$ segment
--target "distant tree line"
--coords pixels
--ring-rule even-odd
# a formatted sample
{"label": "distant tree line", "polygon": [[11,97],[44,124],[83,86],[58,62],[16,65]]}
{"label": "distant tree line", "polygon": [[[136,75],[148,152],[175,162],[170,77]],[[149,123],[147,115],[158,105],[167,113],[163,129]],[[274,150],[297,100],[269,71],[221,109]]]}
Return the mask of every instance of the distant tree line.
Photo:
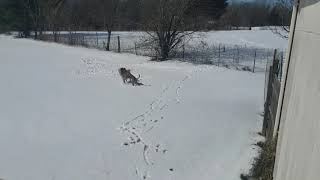
{"label": "distant tree line", "polygon": [[279,0],[274,4],[269,4],[257,2],[234,3],[228,6],[226,12],[222,17],[219,22],[221,27],[226,28],[248,27],[265,26],[276,26],[289,27],[290,23],[292,11],[292,4],[293,0]]}
{"label": "distant tree line", "polygon": [[[149,18],[157,10],[155,5],[160,3],[178,1],[183,5],[186,1],[189,5],[190,17],[196,15],[199,20],[201,16],[202,23],[205,24],[204,22],[216,19],[222,14],[227,6],[227,0],[0,0],[0,27],[2,31],[9,30],[15,30],[23,32],[27,37],[30,31],[38,33],[47,30],[104,30],[108,31],[115,30],[140,30],[145,28],[144,24]],[[196,14],[193,8],[197,9]],[[196,22],[200,25],[199,21]]]}
{"label": "distant tree line", "polygon": [[291,7],[283,2],[293,0],[280,0],[276,5],[270,6],[259,3],[233,3],[228,5],[228,0],[0,0],[0,32],[11,31],[19,31],[21,37],[28,37],[32,34],[36,40],[45,31],[53,31],[54,38],[55,42],[60,31],[68,31],[71,33],[74,31],[106,31],[108,35],[105,48],[110,51],[110,42],[112,31],[120,30],[127,31],[139,30],[146,32],[149,36],[148,41],[152,44],[157,53],[156,60],[165,60],[169,58],[172,50],[180,45],[192,33],[200,30],[227,29],[238,27],[266,26],[271,25],[280,26],[285,26],[289,25],[291,11]]}
{"label": "distant tree line", "polygon": [[150,0],[0,0],[0,31],[11,30],[16,30],[22,32],[26,37],[32,31],[38,34],[45,30],[51,30],[55,31],[64,30],[104,30],[109,32],[112,30],[141,30],[146,27],[146,23],[153,15],[157,9],[159,4],[166,2],[171,2],[176,1],[181,5],[187,2],[189,7],[185,11],[185,23],[194,20],[192,28],[196,28],[205,30],[218,29],[216,28],[224,29],[228,27],[245,27],[275,25],[275,26],[284,25],[289,25],[291,16],[291,9],[290,4],[285,6],[283,2],[292,0],[279,0],[279,3],[272,6],[254,2],[248,3],[233,3],[228,6],[227,0],[179,0]]}

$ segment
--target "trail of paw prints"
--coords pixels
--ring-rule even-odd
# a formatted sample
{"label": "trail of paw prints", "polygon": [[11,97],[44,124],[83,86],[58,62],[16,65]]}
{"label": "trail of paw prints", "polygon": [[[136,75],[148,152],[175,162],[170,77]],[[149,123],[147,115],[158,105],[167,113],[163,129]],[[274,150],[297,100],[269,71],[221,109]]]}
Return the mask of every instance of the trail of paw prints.
{"label": "trail of paw prints", "polygon": [[[159,110],[164,110],[168,105],[163,99],[164,94],[168,91],[170,87],[168,86],[166,86],[161,92],[160,96],[152,101],[148,106],[147,110],[144,112],[131,119],[124,122],[123,125],[123,126],[127,127],[128,126],[135,126],[132,124],[138,125],[140,128],[142,124],[144,126],[146,126],[146,124],[149,124],[147,120],[153,113],[154,111]],[[159,122],[157,121],[151,121],[154,123]]]}
{"label": "trail of paw prints", "polygon": [[182,80],[178,81],[176,86],[175,93],[175,101],[178,105],[181,101],[181,93],[180,93],[186,81],[191,78],[197,73],[200,73],[209,68],[205,66],[206,67],[202,67],[196,68],[197,69],[191,71],[190,74],[184,76],[184,78]]}
{"label": "trail of paw prints", "polygon": [[169,86],[166,86],[161,92],[160,96],[152,101],[148,106],[148,107],[146,111],[140,114],[135,117],[124,122],[121,128],[130,128],[142,134],[144,134],[147,132],[151,131],[160,121],[164,119],[164,117],[162,116],[158,118],[152,117],[155,111],[160,112],[158,111],[162,111],[168,107],[168,103],[165,101],[163,99],[164,94],[169,90]]}
{"label": "trail of paw prints", "polygon": [[184,82],[192,76],[188,75],[186,76],[179,82],[177,86],[176,90],[175,94],[176,92],[176,96],[175,100],[177,104],[179,104],[181,99],[180,94],[180,92],[183,87]]}
{"label": "trail of paw prints", "polygon": [[158,153],[165,154],[169,151],[167,149],[163,148],[160,144],[152,145],[152,144],[147,142],[140,134],[133,129],[132,128],[128,128],[122,127],[121,130],[126,133],[128,134],[128,140],[122,144],[127,147],[128,147],[136,145],[141,145],[143,149],[142,152],[142,156],[143,160],[147,166],[151,166],[154,165],[155,162],[150,159],[150,154],[153,153]]}
{"label": "trail of paw prints", "polygon": [[[169,151],[164,146],[159,143],[153,142],[147,142],[148,137],[148,133],[155,129],[160,122],[166,118],[162,115],[163,111],[169,108],[169,103],[175,100],[169,97],[173,95],[176,101],[179,102],[180,100],[180,92],[179,92],[182,88],[185,81],[191,77],[192,72],[188,75],[184,76],[182,80],[177,81],[173,82],[169,85],[163,88],[159,96],[149,103],[146,110],[142,113],[133,118],[128,120],[124,122],[120,128],[122,132],[127,134],[128,138],[126,142],[123,143],[123,146],[128,147],[133,146],[140,145],[143,151],[141,152],[143,160],[148,168],[151,168],[156,162],[152,159],[153,155],[158,154],[164,155]],[[150,176],[144,176],[140,175],[138,176],[147,178]],[[150,173],[149,171],[146,172]]]}
{"label": "trail of paw prints", "polygon": [[150,178],[150,171],[149,171],[156,162],[156,160],[152,158],[154,153],[162,155],[166,154],[168,151],[164,146],[159,143],[147,142],[148,137],[150,132],[156,128],[157,126],[164,118],[163,116],[155,117],[154,113],[161,113],[168,107],[168,103],[166,99],[165,100],[165,95],[171,87],[170,85],[163,88],[159,96],[149,103],[147,107],[146,111],[140,114],[135,117],[124,122],[120,128],[121,131],[127,135],[128,139],[123,144],[123,146],[127,147],[139,145],[142,149],[141,152],[141,156],[145,164],[147,170],[143,173],[140,172],[138,176],[142,179],[146,179]]}
{"label": "trail of paw prints", "polygon": [[142,171],[140,171],[136,166],[135,171],[135,173],[139,179],[144,180],[149,179],[150,178],[151,180],[151,177],[148,170]]}

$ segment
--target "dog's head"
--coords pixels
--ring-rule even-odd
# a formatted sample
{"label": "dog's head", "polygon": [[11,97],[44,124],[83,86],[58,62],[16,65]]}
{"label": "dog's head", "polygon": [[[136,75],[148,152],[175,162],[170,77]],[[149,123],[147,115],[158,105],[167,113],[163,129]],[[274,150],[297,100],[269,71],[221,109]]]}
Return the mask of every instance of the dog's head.
{"label": "dog's head", "polygon": [[119,69],[119,72],[122,73],[131,73],[130,69],[127,69],[122,67],[122,68]]}
{"label": "dog's head", "polygon": [[121,73],[125,73],[127,71],[125,67],[124,69],[123,67],[119,69],[120,74]]}

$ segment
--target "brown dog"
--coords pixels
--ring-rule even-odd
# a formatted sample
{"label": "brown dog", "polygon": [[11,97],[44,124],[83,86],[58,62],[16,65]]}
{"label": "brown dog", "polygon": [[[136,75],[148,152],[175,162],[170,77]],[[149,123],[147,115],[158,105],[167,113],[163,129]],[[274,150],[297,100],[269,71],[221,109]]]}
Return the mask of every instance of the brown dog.
{"label": "brown dog", "polygon": [[138,78],[137,78],[133,75],[131,73],[129,69],[123,68],[121,68],[117,71],[119,71],[119,73],[123,80],[123,83],[131,83],[134,87],[135,85],[139,86],[143,85],[143,84],[139,82],[140,74]]}

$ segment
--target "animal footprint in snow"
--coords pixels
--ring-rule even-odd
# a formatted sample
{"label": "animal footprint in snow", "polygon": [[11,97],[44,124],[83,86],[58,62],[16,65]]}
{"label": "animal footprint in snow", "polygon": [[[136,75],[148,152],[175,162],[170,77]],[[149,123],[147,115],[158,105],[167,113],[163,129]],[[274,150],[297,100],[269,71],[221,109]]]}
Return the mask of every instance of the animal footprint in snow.
{"label": "animal footprint in snow", "polygon": [[150,120],[150,122],[157,123],[159,121],[157,120]]}
{"label": "animal footprint in snow", "polygon": [[158,144],[154,147],[156,147],[155,150],[157,152],[159,152],[160,144]]}
{"label": "animal footprint in snow", "polygon": [[130,144],[137,144],[141,142],[141,139],[137,137],[136,138],[132,137],[130,137]]}
{"label": "animal footprint in snow", "polygon": [[161,152],[164,154],[167,153],[168,150],[166,149],[162,149],[160,144],[157,144],[155,147],[155,152],[158,152],[156,153]]}

